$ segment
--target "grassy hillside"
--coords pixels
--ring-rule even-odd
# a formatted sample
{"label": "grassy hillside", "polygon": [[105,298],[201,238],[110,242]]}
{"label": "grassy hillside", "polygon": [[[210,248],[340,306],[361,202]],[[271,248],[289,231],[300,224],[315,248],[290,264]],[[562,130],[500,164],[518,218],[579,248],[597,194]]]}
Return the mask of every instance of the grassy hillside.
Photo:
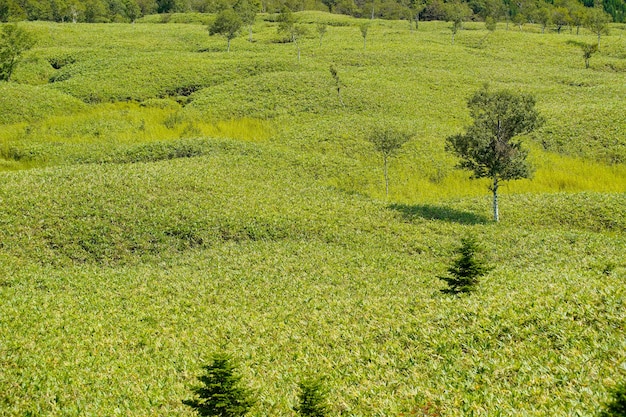
{"label": "grassy hillside", "polygon": [[[0,416],[46,415],[194,416],[185,404],[212,352],[226,351],[238,358],[245,383],[257,393],[253,416],[294,416],[298,381],[310,372],[323,376],[334,416],[547,416],[594,415],[608,396],[608,390],[626,377],[626,260],[626,128],[622,105],[626,92],[626,45],[617,26],[586,70],[580,51],[569,40],[593,42],[593,34],[541,33],[532,26],[488,33],[479,23],[468,23],[452,45],[447,23],[427,22],[411,32],[406,22],[373,22],[364,51],[357,19],[308,11],[297,16],[309,28],[298,62],[296,46],[283,41],[270,15],[257,18],[252,44],[242,34],[225,53],[225,39],[207,36],[206,26],[146,20],[132,25],[22,24],[40,38],[16,73],[14,82],[0,86],[0,178]],[[487,185],[453,169],[455,161],[444,152],[444,137],[461,131],[470,120],[465,101],[484,82],[533,94],[547,123],[525,141],[536,170],[534,179],[508,183],[501,201],[502,222],[491,222]],[[462,236],[476,236],[493,268],[471,296],[454,297],[441,293],[444,275]],[[391,165],[391,196],[385,200],[381,161],[364,139],[371,126],[382,121],[415,131],[415,136]],[[335,66],[343,84],[340,101],[328,67]],[[330,25],[320,47],[315,28],[320,21]],[[192,22],[209,21],[214,17],[193,15]]]}

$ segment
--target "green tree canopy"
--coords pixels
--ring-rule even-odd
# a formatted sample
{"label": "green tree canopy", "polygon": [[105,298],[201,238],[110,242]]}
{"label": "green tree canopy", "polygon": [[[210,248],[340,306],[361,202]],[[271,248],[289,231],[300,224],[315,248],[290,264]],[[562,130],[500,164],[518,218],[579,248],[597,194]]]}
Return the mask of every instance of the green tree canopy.
{"label": "green tree canopy", "polygon": [[525,178],[530,177],[531,171],[526,160],[528,152],[522,148],[521,143],[517,137],[530,132],[539,126],[542,121],[535,107],[535,100],[531,95],[518,94],[505,90],[491,92],[485,85],[469,99],[468,104],[473,124],[467,128],[465,133],[451,136],[446,139],[446,149],[460,158],[458,167],[472,172],[474,178],[490,178],[492,183],[494,220],[499,221],[498,204],[498,188],[501,181]]}
{"label": "green tree canopy", "polygon": [[9,81],[24,52],[29,50],[35,45],[35,39],[30,33],[14,24],[4,24],[0,33],[0,81]]}
{"label": "green tree canopy", "polygon": [[216,19],[209,28],[210,35],[221,34],[227,39],[227,51],[230,52],[230,41],[236,37],[238,32],[241,28],[243,23],[239,15],[233,9],[225,9],[217,15]]}

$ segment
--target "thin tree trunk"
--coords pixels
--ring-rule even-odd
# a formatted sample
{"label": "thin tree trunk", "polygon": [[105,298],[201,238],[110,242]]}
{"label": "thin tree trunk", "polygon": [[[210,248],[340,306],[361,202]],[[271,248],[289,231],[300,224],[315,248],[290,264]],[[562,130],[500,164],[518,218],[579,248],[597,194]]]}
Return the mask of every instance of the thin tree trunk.
{"label": "thin tree trunk", "polygon": [[230,52],[230,38],[228,38],[227,41],[227,52]]}
{"label": "thin tree trunk", "polygon": [[386,155],[384,158],[384,174],[385,182],[386,198],[388,198],[389,191],[389,187],[388,168],[388,163]]}
{"label": "thin tree trunk", "polygon": [[498,189],[499,185],[497,177],[493,177],[493,185],[492,189],[493,195],[493,210],[494,220],[495,222],[499,222],[499,218],[498,197]]}

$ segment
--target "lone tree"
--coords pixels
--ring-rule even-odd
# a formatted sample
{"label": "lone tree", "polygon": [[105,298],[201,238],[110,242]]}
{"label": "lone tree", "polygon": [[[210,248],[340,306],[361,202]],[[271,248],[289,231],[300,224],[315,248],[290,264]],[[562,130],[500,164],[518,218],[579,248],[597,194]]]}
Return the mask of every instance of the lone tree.
{"label": "lone tree", "polygon": [[453,294],[465,293],[474,291],[480,277],[484,275],[491,269],[483,259],[476,255],[480,252],[480,248],[475,238],[471,236],[461,239],[461,245],[456,252],[458,255],[453,264],[447,270],[449,276],[438,277],[448,284],[448,289],[441,290],[443,292]]}
{"label": "lone tree", "polygon": [[319,23],[316,25],[316,29],[319,36],[319,45],[321,48],[322,44],[322,40],[327,31],[327,24],[325,23]]}
{"label": "lone tree", "polygon": [[217,34],[223,35],[227,40],[227,52],[230,52],[230,43],[237,35],[243,24],[241,17],[232,9],[225,9],[218,14],[214,22],[209,28],[209,32],[211,36]]}
{"label": "lone tree", "polygon": [[457,167],[472,171],[472,178],[488,178],[492,181],[490,188],[493,194],[493,213],[495,222],[499,221],[498,200],[498,190],[501,181],[530,178],[531,171],[526,160],[528,152],[522,148],[520,140],[515,137],[531,132],[543,123],[535,107],[535,99],[529,95],[518,94],[505,90],[492,92],[485,86],[467,101],[474,123],[466,129],[466,133],[451,136],[446,139],[446,149],[461,159]]}
{"label": "lone tree", "polygon": [[585,61],[585,68],[589,68],[590,64],[590,60],[592,56],[596,53],[598,49],[598,45],[596,44],[589,44],[583,43],[582,42],[581,47],[583,53],[583,57]]}
{"label": "lone tree", "polygon": [[388,167],[389,159],[395,156],[406,142],[410,141],[412,134],[398,130],[388,126],[383,127],[379,126],[374,128],[367,138],[369,142],[373,144],[376,151],[381,153],[383,157],[383,162],[384,174],[386,197],[388,197],[389,191],[389,184]]}
{"label": "lone tree", "polygon": [[467,4],[456,1],[457,2],[446,3],[445,12],[446,20],[453,23],[450,28],[452,33],[452,38],[451,43],[454,44],[455,38],[456,33],[461,29],[463,22],[469,18],[472,14],[472,11]]}
{"label": "lone tree", "polygon": [[9,81],[16,67],[20,61],[23,53],[31,49],[35,45],[35,40],[30,33],[14,24],[4,24],[0,33],[0,81]]}
{"label": "lone tree", "polygon": [[597,35],[597,40],[598,50],[600,49],[600,45],[601,35],[609,33],[609,26],[608,26],[612,19],[610,15],[605,12],[601,2],[597,2],[597,3],[593,8],[587,9],[587,15],[585,19],[585,26],[590,30]]}
{"label": "lone tree", "polygon": [[251,1],[247,0],[237,0],[233,7],[234,10],[240,18],[242,22],[242,24],[248,26],[249,37],[248,39],[251,43],[253,40],[253,25],[254,25],[258,9],[257,5]]}
{"label": "lone tree", "polygon": [[341,105],[344,106],[344,104],[341,95],[341,90],[344,85],[339,76],[337,69],[331,64],[330,67],[330,73],[335,83],[335,85],[337,92],[338,98]]}
{"label": "lone tree", "polygon": [[325,391],[320,381],[314,378],[308,378],[301,381],[298,385],[300,390],[299,397],[299,404],[293,408],[298,414],[299,416],[306,417],[326,417],[330,412],[330,408],[325,398]]}
{"label": "lone tree", "polygon": [[364,22],[358,27],[360,27],[360,31],[363,38],[363,49],[366,50],[366,41],[368,32],[370,27],[370,23],[368,22]]}
{"label": "lone tree", "polygon": [[249,390],[240,386],[241,376],[237,375],[231,357],[222,353],[218,353],[213,355],[211,364],[205,367],[206,375],[199,377],[200,382],[204,385],[193,389],[199,398],[191,400],[185,400],[183,403],[195,409],[200,416],[233,417],[238,417],[246,415],[254,403]]}

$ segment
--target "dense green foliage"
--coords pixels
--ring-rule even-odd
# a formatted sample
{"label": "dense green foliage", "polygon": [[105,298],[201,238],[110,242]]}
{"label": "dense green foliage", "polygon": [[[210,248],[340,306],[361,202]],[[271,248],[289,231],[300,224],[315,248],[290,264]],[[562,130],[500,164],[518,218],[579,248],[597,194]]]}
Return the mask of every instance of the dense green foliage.
{"label": "dense green foliage", "polygon": [[[577,0],[535,1],[475,0],[453,1],[431,0],[302,0],[256,0],[243,7],[253,6],[256,12],[275,13],[286,7],[293,11],[320,10],[361,17],[410,20],[417,23],[421,20],[448,20],[454,22],[453,30],[457,30],[462,21],[470,18],[481,19],[512,20],[518,24],[535,23],[545,26],[553,23],[559,33],[563,26],[570,25],[579,26],[591,13],[587,13],[595,6],[601,6],[603,12],[616,22],[624,22],[626,14],[626,3],[622,0],[605,0],[601,1]],[[196,0],[192,1],[174,0],[0,0],[0,21],[17,20],[50,20],[58,22],[134,22],[138,17],[158,13],[163,21],[168,21],[173,13],[218,13],[225,9],[242,6],[241,0]]]}
{"label": "dense green foliage", "polygon": [[[331,416],[488,415],[566,416],[597,414],[608,401],[607,391],[624,378],[621,364],[625,363],[626,127],[623,112],[626,68],[622,26],[614,25],[585,70],[579,47],[567,41],[595,42],[598,36],[589,30],[553,32],[532,24],[488,31],[482,22],[464,22],[451,46],[449,23],[393,21],[372,21],[365,52],[359,30],[362,20],[324,12],[297,12],[297,20],[308,32],[299,40],[302,56],[298,63],[293,44],[277,31],[276,15],[259,14],[253,27],[254,43],[242,36],[233,39],[233,52],[226,54],[224,40],[206,33],[216,15],[174,14],[138,19],[135,24],[93,24],[19,23],[38,39],[8,82],[0,84],[0,416],[191,416],[197,413],[183,403],[214,351],[236,352],[239,374],[258,399],[249,416],[294,416],[301,374],[313,369],[325,377]],[[504,219],[498,224],[489,221],[487,184],[454,169],[455,161],[445,150],[445,140],[472,122],[466,102],[486,80],[494,90],[506,89],[533,96],[546,124],[523,139],[536,175],[502,187]],[[494,267],[470,297],[450,297],[440,292],[460,235],[475,235]],[[416,133],[389,167],[393,185],[385,200],[380,159],[366,136],[377,123]],[[315,29],[318,24],[328,25],[321,46]]]}

